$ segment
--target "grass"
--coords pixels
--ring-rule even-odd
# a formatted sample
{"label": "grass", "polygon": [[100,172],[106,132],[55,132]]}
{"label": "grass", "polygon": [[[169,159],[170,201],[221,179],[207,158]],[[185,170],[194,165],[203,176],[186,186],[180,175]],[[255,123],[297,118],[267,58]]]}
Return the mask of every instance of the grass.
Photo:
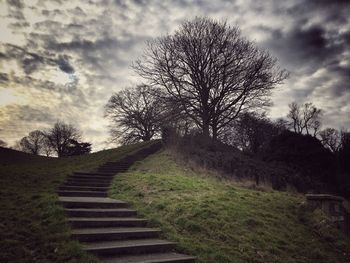
{"label": "grass", "polygon": [[116,160],[149,144],[141,143],[110,150],[106,150],[88,155],[62,158],[51,158],[30,155],[0,147],[0,262],[94,262],[98,262],[94,258],[83,252],[77,242],[70,240],[70,230],[61,207],[56,204],[57,198],[56,189],[65,179],[68,175],[77,170],[92,170],[104,162]]}
{"label": "grass", "polygon": [[285,192],[248,189],[226,179],[214,176],[208,172],[191,169],[182,163],[168,151],[162,151],[137,163],[127,172],[115,178],[110,195],[115,198],[128,201],[144,216],[150,220],[152,226],[160,227],[163,231],[165,238],[178,242],[178,247],[181,252],[187,253],[197,256],[198,262],[299,262],[348,262],[350,249],[349,240],[335,230],[327,237],[322,235],[313,228],[318,222],[313,213],[303,212],[304,196]]}

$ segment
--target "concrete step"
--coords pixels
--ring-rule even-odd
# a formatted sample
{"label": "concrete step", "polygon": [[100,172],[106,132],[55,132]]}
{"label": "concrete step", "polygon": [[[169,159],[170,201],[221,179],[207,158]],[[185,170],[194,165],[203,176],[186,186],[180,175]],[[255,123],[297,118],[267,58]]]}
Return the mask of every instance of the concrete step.
{"label": "concrete step", "polygon": [[134,254],[150,253],[161,252],[165,252],[173,250],[175,246],[175,243],[157,239],[142,239],[138,240],[134,240],[112,241],[99,242],[87,243],[83,243],[83,249],[87,251],[96,255],[111,255]]}
{"label": "concrete step", "polygon": [[84,182],[82,183],[86,182],[99,183],[110,183],[111,181],[111,179],[97,179],[81,178],[69,178],[69,177],[65,180],[68,182]]}
{"label": "concrete step", "polygon": [[127,203],[122,201],[109,198],[101,197],[66,197],[60,196],[58,201],[63,207],[68,208],[124,208],[128,206],[128,204]]}
{"label": "concrete step", "polygon": [[102,168],[117,169],[127,169],[132,165],[101,165],[98,167]]}
{"label": "concrete step", "polygon": [[150,228],[125,227],[124,227],[117,228],[90,228],[76,229],[72,230],[72,237],[82,242],[87,241],[101,241],[122,240],[132,239],[153,238],[157,238],[161,232],[160,229]]}
{"label": "concrete step", "polygon": [[111,169],[99,168],[98,167],[97,172],[105,173],[109,173],[115,175],[119,173],[123,173],[127,171],[129,169]]}
{"label": "concrete step", "polygon": [[60,190],[57,192],[59,196],[68,196],[85,197],[107,197],[108,195],[109,194],[105,191],[86,191],[68,190]]}
{"label": "concrete step", "polygon": [[82,208],[75,208],[71,209],[65,209],[65,211],[68,216],[75,217],[126,217],[132,217],[137,215],[137,213],[135,210],[122,208],[118,209],[102,209]]}
{"label": "concrete step", "polygon": [[147,222],[147,220],[146,219],[131,217],[108,217],[104,218],[100,217],[95,218],[89,217],[83,218],[85,217],[71,217],[67,219],[69,220],[68,221],[72,226],[74,228],[78,228],[99,227],[141,227],[146,226]]}
{"label": "concrete step", "polygon": [[108,192],[110,188],[108,187],[99,187],[83,186],[61,186],[60,185],[59,190],[63,190],[80,191],[104,191]]}
{"label": "concrete step", "polygon": [[114,176],[114,174],[113,173],[101,172],[96,172],[98,171],[94,172],[82,171],[76,171],[78,172],[74,172],[73,174],[80,175],[89,175],[104,176]]}
{"label": "concrete step", "polygon": [[118,256],[102,257],[101,256],[100,261],[104,263],[194,263],[195,261],[195,257],[190,256],[173,252],[168,252],[170,253],[156,253],[146,254],[136,255],[130,256],[131,255],[122,256]]}
{"label": "concrete step", "polygon": [[111,185],[110,182],[105,182],[83,181],[72,181],[71,180],[64,182],[65,183],[61,186],[71,186],[94,187],[109,187]]}
{"label": "concrete step", "polygon": [[74,175],[70,175],[66,178],[73,179],[87,179],[100,180],[98,179],[107,180],[111,180],[115,177],[113,176],[108,176],[92,175],[88,175],[76,174],[72,174]]}
{"label": "concrete step", "polygon": [[107,162],[102,165],[106,165],[109,166],[107,165],[120,166],[130,166],[134,163],[132,162],[125,162],[121,161],[123,162]]}

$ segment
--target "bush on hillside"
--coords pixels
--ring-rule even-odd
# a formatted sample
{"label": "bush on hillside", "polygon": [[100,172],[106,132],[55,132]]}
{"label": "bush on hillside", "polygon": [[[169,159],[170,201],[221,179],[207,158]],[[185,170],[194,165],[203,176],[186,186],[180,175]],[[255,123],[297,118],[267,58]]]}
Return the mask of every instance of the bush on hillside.
{"label": "bush on hillside", "polygon": [[288,175],[293,172],[293,171],[280,165],[269,164],[250,157],[244,154],[239,150],[233,147],[220,142],[209,139],[204,137],[200,134],[195,134],[182,137],[177,136],[176,139],[166,140],[167,142],[176,141],[175,148],[185,159],[193,161],[199,165],[211,169],[215,169],[221,171],[228,176],[234,177],[240,179],[244,179],[253,180],[257,185],[264,184],[272,185],[272,189],[282,190],[287,188],[288,182],[286,179]]}
{"label": "bush on hillside", "polygon": [[286,131],[273,138],[265,150],[262,157],[264,161],[279,163],[283,163],[292,168],[297,170],[299,175],[292,180],[299,189],[306,190],[312,188],[321,190],[321,189],[325,190],[325,185],[334,185],[336,177],[337,170],[334,157],[330,150],[325,148],[318,139],[309,135],[298,134],[290,131]]}

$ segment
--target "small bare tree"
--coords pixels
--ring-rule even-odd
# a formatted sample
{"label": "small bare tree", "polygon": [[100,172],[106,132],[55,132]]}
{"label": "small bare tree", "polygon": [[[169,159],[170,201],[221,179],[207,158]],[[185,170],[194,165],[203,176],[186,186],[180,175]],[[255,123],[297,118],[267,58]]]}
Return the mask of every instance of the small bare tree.
{"label": "small bare tree", "polygon": [[33,154],[38,155],[39,155],[44,147],[45,141],[45,136],[43,132],[39,130],[35,130],[35,131],[30,132],[28,136],[23,137],[19,142],[19,147],[22,151]]}
{"label": "small bare tree", "polygon": [[349,139],[349,133],[344,129],[339,130],[332,128],[326,128],[319,133],[320,138],[323,145],[328,148],[334,153],[338,153],[344,146],[347,142],[345,141]]}
{"label": "small bare tree", "polygon": [[294,102],[289,105],[290,110],[287,116],[290,120],[289,124],[295,132],[301,134],[305,132],[306,134],[316,136],[320,130],[321,124],[321,119],[322,111],[316,107],[311,103],[306,103],[301,106],[295,102]]}
{"label": "small bare tree", "polygon": [[45,133],[46,139],[47,137],[47,142],[49,145],[57,155],[59,157],[67,156],[70,145],[71,140],[79,141],[81,138],[81,133],[77,128],[72,125],[63,123],[64,122],[56,122],[53,127],[49,131]]}
{"label": "small bare tree", "polygon": [[135,87],[126,89],[112,95],[105,107],[105,116],[110,119],[113,124],[110,131],[112,136],[112,140],[116,141],[120,141],[124,144],[133,143],[139,141],[148,141],[152,139],[154,135],[160,131],[160,121],[163,110],[162,101],[152,93],[155,92],[148,86],[144,85],[140,85]]}
{"label": "small bare tree", "polygon": [[134,69],[152,85],[163,87],[169,95],[180,104],[186,113],[203,132],[204,136],[212,135],[215,140],[221,130],[238,116],[240,112],[255,107],[263,107],[269,105],[269,96],[272,89],[287,77],[287,73],[277,67],[276,59],[271,57],[268,52],[260,50],[252,43],[242,37],[238,28],[229,26],[226,22],[218,22],[208,18],[196,18],[191,21],[184,22],[179,29],[172,35],[168,35],[149,42],[143,57],[134,64]]}

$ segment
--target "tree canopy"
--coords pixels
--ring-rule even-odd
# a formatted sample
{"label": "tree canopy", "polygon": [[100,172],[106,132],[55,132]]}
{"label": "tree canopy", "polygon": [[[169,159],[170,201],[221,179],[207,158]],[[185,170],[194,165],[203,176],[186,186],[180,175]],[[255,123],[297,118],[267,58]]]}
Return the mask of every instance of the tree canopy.
{"label": "tree canopy", "polygon": [[150,87],[146,85],[138,85],[138,86],[126,89],[123,90],[112,95],[105,107],[105,115],[110,119],[113,124],[111,127],[112,140],[116,141],[120,141],[124,144],[134,143],[141,140],[144,141],[148,141],[156,134],[160,131],[160,122],[163,111],[162,103],[152,92]]}
{"label": "tree canopy", "polygon": [[194,20],[184,22],[174,34],[161,37],[149,42],[144,54],[134,65],[135,70],[152,85],[162,87],[175,100],[180,104],[187,114],[201,129],[205,136],[212,135],[215,140],[221,130],[238,116],[240,112],[257,107],[263,107],[269,105],[269,96],[272,89],[287,77],[287,72],[278,68],[276,59],[270,56],[268,52],[260,49],[253,43],[242,37],[238,28],[230,26],[225,22],[220,22],[207,18],[195,18]]}

